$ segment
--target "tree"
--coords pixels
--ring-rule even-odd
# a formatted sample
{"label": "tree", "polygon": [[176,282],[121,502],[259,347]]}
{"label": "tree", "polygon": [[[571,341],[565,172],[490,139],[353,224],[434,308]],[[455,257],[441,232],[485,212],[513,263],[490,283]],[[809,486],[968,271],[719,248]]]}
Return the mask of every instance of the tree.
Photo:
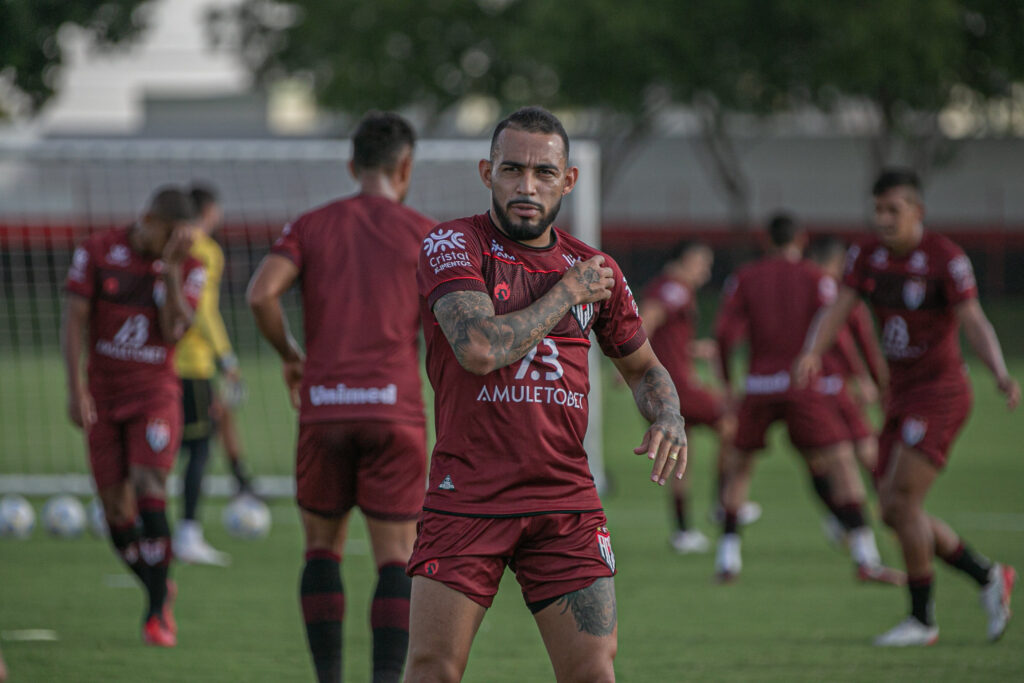
{"label": "tree", "polygon": [[[145,0],[76,0],[69,2],[58,0],[6,0],[0,3],[0,83],[6,82],[16,95],[26,100],[29,112],[36,112],[54,93],[63,60],[58,34],[66,25],[76,25],[87,33],[99,48],[105,49],[120,45],[136,37],[146,27]],[[0,116],[5,113],[4,103],[0,100]]]}

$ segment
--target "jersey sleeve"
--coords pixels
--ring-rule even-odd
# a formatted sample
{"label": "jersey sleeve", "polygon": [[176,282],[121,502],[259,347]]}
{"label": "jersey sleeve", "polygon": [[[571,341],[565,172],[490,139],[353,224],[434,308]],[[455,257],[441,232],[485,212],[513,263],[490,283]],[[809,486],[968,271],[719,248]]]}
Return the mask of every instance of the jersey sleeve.
{"label": "jersey sleeve", "polygon": [[870,293],[872,287],[867,276],[865,268],[866,256],[865,252],[860,245],[853,245],[848,248],[844,269],[843,284],[850,287],[859,293],[864,294]]}
{"label": "jersey sleeve", "polygon": [[270,252],[287,258],[293,262],[297,268],[301,271],[303,266],[301,232],[302,234],[302,218],[297,221],[286,224],[282,230],[281,234],[272,246]]}
{"label": "jersey sleeve", "polygon": [[593,328],[599,343],[605,355],[614,358],[621,358],[629,355],[641,347],[647,339],[633,294],[624,275],[618,265],[609,257],[605,256],[605,264],[612,269],[616,283],[610,299],[601,303],[598,317]]}
{"label": "jersey sleeve", "polygon": [[212,239],[203,255],[205,256],[206,278],[195,312],[194,325],[213,350],[216,357],[220,359],[230,355],[232,351],[230,343],[219,308],[219,293],[223,271],[224,262],[223,251]]}
{"label": "jersey sleeve", "polygon": [[977,298],[978,292],[972,265],[966,254],[957,247],[951,254],[942,274],[942,287],[948,301],[954,306],[968,299]]}
{"label": "jersey sleeve", "polygon": [[730,365],[730,359],[733,349],[747,332],[747,316],[743,301],[740,278],[734,275],[728,278],[723,287],[721,304],[715,322],[715,338],[719,348],[719,371],[724,383],[728,386],[731,378]]}
{"label": "jersey sleeve", "polygon": [[483,248],[475,234],[469,232],[462,223],[457,222],[439,225],[423,239],[418,267],[417,280],[420,294],[426,299],[430,308],[444,295],[456,291],[477,291],[488,293],[482,272]]}
{"label": "jersey sleeve", "polygon": [[88,299],[92,298],[95,291],[95,268],[94,259],[87,245],[83,244],[77,247],[74,252],[64,288],[68,292]]}

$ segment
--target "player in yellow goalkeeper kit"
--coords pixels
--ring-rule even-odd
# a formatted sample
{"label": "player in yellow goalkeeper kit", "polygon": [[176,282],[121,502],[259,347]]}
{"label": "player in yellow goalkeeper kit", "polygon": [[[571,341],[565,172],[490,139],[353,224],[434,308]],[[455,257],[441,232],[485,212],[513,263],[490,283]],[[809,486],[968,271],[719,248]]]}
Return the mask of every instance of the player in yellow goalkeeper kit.
{"label": "player in yellow goalkeeper kit", "polygon": [[[241,462],[239,442],[230,410],[242,400],[244,392],[236,360],[219,309],[219,290],[224,267],[224,252],[211,235],[221,226],[222,212],[213,189],[194,185],[191,194],[199,215],[199,228],[190,253],[207,267],[207,280],[195,313],[194,324],[176,346],[175,367],[182,382],[185,422],[182,444],[188,455],[184,479],[184,498],[183,515],[175,533],[173,549],[177,558],[185,562],[225,566],[231,561],[229,556],[212,548],[205,540],[197,514],[203,476],[209,456],[210,442],[219,425],[239,491],[247,491],[250,487]],[[223,401],[217,397],[211,381],[220,370],[226,391]]]}

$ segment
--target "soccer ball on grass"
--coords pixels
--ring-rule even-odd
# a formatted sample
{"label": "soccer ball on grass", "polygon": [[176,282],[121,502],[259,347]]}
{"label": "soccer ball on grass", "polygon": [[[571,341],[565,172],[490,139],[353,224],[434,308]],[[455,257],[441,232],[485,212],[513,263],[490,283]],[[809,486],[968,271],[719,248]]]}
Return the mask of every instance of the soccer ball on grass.
{"label": "soccer ball on grass", "polygon": [[265,537],[269,532],[271,525],[271,517],[269,509],[263,501],[251,495],[243,494],[233,499],[224,509],[222,519],[225,527],[229,534],[237,538],[248,539],[257,539]]}
{"label": "soccer ball on grass", "polygon": [[72,538],[80,536],[84,531],[86,523],[86,516],[85,509],[81,502],[73,496],[67,495],[59,495],[50,499],[43,508],[42,517],[44,526],[51,535],[61,538]]}
{"label": "soccer ball on grass", "polygon": [[8,537],[22,539],[28,538],[34,529],[35,521],[35,513],[30,503],[23,497],[19,495],[9,495],[0,500],[0,537]]}

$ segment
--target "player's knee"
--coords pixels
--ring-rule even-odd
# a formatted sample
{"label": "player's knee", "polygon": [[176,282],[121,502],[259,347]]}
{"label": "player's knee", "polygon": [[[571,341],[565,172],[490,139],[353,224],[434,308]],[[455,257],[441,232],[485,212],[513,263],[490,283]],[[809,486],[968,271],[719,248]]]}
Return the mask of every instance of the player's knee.
{"label": "player's knee", "polygon": [[556,677],[559,683],[614,683],[615,677],[613,662],[617,647],[613,645],[609,651],[602,651],[599,655],[589,657],[586,662],[582,662],[566,675]]}
{"label": "player's knee", "polygon": [[881,492],[879,498],[881,509],[881,516],[884,523],[891,527],[897,527],[907,518],[910,507],[909,497],[903,494],[897,489],[890,487]]}
{"label": "player's knee", "polygon": [[413,646],[409,650],[406,667],[405,683],[456,683],[461,680],[464,668],[450,658],[435,650]]}

